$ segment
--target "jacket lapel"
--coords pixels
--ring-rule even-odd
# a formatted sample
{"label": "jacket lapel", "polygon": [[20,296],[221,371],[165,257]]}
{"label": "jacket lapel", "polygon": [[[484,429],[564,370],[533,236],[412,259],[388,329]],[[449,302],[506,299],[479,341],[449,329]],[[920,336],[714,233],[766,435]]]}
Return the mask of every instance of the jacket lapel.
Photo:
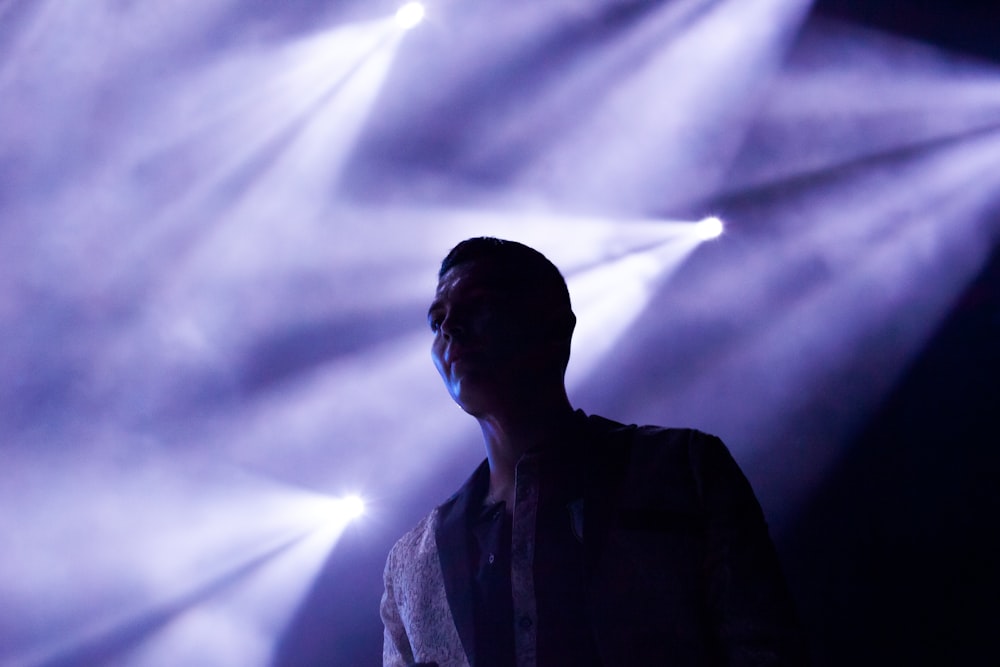
{"label": "jacket lapel", "polygon": [[474,665],[475,647],[475,625],[473,605],[473,578],[470,565],[470,548],[468,540],[468,523],[471,506],[482,496],[489,477],[489,464],[485,460],[453,497],[439,508],[439,522],[436,528],[435,537],[443,576],[445,591],[454,622],[470,665]]}

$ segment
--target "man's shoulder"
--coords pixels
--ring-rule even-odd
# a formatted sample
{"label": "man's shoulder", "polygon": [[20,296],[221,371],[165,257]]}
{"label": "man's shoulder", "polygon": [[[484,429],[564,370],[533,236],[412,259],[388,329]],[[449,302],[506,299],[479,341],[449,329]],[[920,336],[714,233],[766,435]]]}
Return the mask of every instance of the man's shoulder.
{"label": "man's shoulder", "polygon": [[430,511],[396,541],[390,552],[410,552],[426,550],[433,542],[440,506]]}
{"label": "man's shoulder", "polygon": [[436,526],[438,521],[439,507],[435,507],[395,542],[389,552],[386,563],[387,573],[398,576],[405,570],[412,570],[418,563],[429,562],[436,562],[437,547],[435,537]]}
{"label": "man's shoulder", "polygon": [[660,506],[679,512],[696,512],[707,492],[745,487],[745,480],[724,443],[718,437],[693,428],[679,428],[650,425],[623,424],[598,417],[593,423],[597,431],[592,465],[606,480],[605,487],[617,489],[619,502],[643,507]]}
{"label": "man's shoulder", "polygon": [[588,427],[597,440],[612,445],[627,445],[640,448],[660,448],[685,449],[717,446],[722,444],[718,437],[693,428],[671,427],[647,424],[643,425],[621,423],[598,415],[587,415]]}
{"label": "man's shoulder", "polygon": [[636,483],[646,479],[650,484],[674,484],[681,488],[690,486],[707,475],[714,476],[718,470],[730,467],[733,458],[720,438],[697,429],[646,425],[626,424],[591,415],[588,419],[592,435],[591,455],[595,464],[621,476]]}
{"label": "man's shoulder", "polygon": [[464,483],[447,499],[435,507],[402,536],[396,542],[390,551],[389,564],[401,558],[412,558],[424,555],[437,553],[437,534],[442,525],[452,525],[460,516],[469,500],[470,495],[474,495],[488,480],[489,468],[485,459]]}

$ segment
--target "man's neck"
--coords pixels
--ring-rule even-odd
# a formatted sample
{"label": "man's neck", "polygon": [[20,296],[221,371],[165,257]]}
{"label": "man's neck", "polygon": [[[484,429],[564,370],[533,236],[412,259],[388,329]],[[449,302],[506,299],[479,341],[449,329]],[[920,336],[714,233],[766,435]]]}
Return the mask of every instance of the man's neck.
{"label": "man's neck", "polygon": [[536,406],[531,409],[486,416],[479,418],[490,469],[490,484],[487,500],[493,502],[506,501],[508,513],[513,510],[513,502],[516,465],[525,452],[532,449],[543,449],[561,441],[573,430],[575,421],[574,411],[568,400],[564,396],[561,400]]}

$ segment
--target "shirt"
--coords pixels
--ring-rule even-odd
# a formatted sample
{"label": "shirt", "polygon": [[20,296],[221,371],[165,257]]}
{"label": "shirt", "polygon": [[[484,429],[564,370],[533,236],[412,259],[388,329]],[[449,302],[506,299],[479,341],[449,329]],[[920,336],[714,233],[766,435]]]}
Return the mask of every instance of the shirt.
{"label": "shirt", "polygon": [[582,667],[600,664],[591,631],[586,594],[583,541],[583,468],[573,457],[572,443],[527,452],[517,464],[515,478],[515,505],[509,515],[503,502],[484,507],[486,489],[477,490],[482,500],[470,519],[470,571],[474,573],[474,609],[476,633],[476,667],[545,667],[563,665]]}

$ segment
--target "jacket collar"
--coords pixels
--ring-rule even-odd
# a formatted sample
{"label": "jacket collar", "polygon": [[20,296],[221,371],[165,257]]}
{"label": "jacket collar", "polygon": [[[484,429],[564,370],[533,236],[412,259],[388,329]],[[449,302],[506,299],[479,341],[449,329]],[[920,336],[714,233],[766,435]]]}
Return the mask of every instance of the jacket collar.
{"label": "jacket collar", "polygon": [[[474,664],[475,648],[475,623],[473,605],[473,576],[470,564],[469,526],[488,490],[489,480],[489,462],[484,460],[456,493],[438,508],[439,521],[434,532],[446,595],[454,623],[470,664]],[[619,483],[634,427],[578,412],[579,418],[578,442],[572,444],[586,466],[586,488],[584,498],[584,534],[588,579],[596,569],[609,523],[611,509],[607,501],[613,488]]]}
{"label": "jacket collar", "polygon": [[475,648],[475,625],[473,605],[473,577],[470,566],[469,521],[478,505],[485,496],[489,482],[489,470],[488,461],[484,460],[470,477],[455,494],[438,509],[439,520],[436,527],[435,536],[447,599],[454,622],[470,665],[474,664]]}

